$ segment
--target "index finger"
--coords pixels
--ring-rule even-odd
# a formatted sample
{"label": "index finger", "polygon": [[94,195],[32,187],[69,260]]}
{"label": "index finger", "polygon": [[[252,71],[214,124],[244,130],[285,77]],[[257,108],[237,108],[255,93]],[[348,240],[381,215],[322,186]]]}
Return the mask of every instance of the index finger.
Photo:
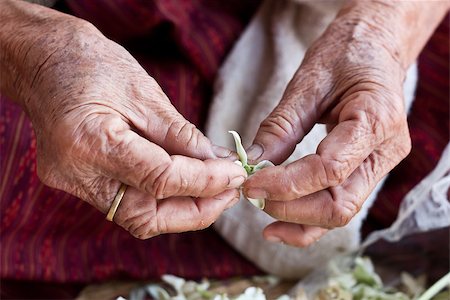
{"label": "index finger", "polygon": [[329,228],[345,226],[359,211],[367,198],[379,182],[402,158],[406,156],[410,148],[410,142],[409,135],[405,134],[385,142],[378,147],[349,177],[342,185],[325,189],[292,201],[267,201],[264,210],[276,219],[293,223],[297,223],[325,227]]}
{"label": "index finger", "polygon": [[228,189],[238,188],[245,180],[247,175],[244,169],[230,161],[223,159],[210,159],[205,161],[180,155],[169,155],[165,150],[130,130],[111,132],[109,150],[104,159],[100,161],[102,170],[108,175],[128,185],[136,187],[140,190],[150,194],[157,199],[162,199],[175,196],[209,197],[220,193]]}

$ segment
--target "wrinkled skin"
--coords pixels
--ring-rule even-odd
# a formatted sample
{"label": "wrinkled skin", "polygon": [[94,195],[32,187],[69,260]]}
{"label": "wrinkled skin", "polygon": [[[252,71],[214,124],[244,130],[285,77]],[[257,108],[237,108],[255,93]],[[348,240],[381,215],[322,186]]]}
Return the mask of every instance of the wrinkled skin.
{"label": "wrinkled skin", "polygon": [[[63,190],[84,200],[106,214],[122,182],[129,186],[113,220],[136,237],[144,239],[163,233],[203,229],[210,225],[224,210],[238,201],[239,197],[238,187],[245,181],[246,172],[225,157],[232,157],[231,151],[215,146],[198,130],[177,112],[159,86],[125,49],[103,36],[96,28],[84,21],[51,11],[47,37],[40,35],[31,48],[23,47],[26,43],[14,43],[22,46],[10,52],[15,54],[22,53],[23,60],[36,62],[28,76],[24,75],[15,82],[14,91],[21,90],[15,95],[31,118],[37,139],[37,169],[39,177],[46,185]],[[47,13],[51,10],[38,8],[38,14]],[[10,67],[12,74],[20,72],[20,68]],[[31,25],[27,32],[33,34]]]}
{"label": "wrinkled skin", "polygon": [[[0,60],[2,75],[0,91],[19,103],[31,118],[38,142],[38,175],[45,184],[65,191],[83,199],[104,213],[108,211],[122,181],[129,186],[113,220],[138,238],[146,238],[162,233],[195,230],[207,227],[226,209],[238,201],[239,194],[237,188],[247,179],[244,169],[231,162],[233,155],[230,151],[215,146],[177,112],[158,85],[125,49],[107,39],[90,24],[77,18],[21,1],[0,1]],[[329,229],[347,224],[357,212],[378,181],[407,155],[411,147],[402,95],[402,85],[406,68],[410,65],[450,6],[450,1],[353,1],[349,0],[328,29],[309,49],[302,64],[288,86],[278,106],[262,124],[248,153],[251,163],[267,159],[279,165],[292,153],[296,145],[316,123],[325,123],[330,131],[315,153],[285,166],[270,167],[260,171],[247,180],[243,190],[248,197],[267,199],[265,211],[279,220],[266,228],[263,233],[266,239],[302,247],[313,243]]]}
{"label": "wrinkled skin", "polygon": [[255,160],[269,159],[277,165],[287,159],[297,144],[310,130],[315,123],[327,124],[328,134],[318,147],[316,152],[287,165],[267,168],[250,177],[244,186],[244,192],[249,198],[266,198],[265,212],[279,220],[265,228],[264,235],[268,240],[304,247],[319,239],[329,229],[346,225],[359,210],[367,197],[381,179],[409,153],[411,146],[402,91],[405,70],[394,51],[385,45],[394,44],[380,36],[373,37],[373,26],[361,19],[358,24],[336,22],[308,51],[303,63],[289,84],[280,103],[271,114],[261,125],[248,156]]}

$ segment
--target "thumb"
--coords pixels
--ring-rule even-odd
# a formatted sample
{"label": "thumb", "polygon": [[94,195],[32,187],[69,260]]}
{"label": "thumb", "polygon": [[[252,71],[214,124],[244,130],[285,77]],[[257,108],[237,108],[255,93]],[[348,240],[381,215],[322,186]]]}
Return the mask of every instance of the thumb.
{"label": "thumb", "polygon": [[279,104],[265,120],[261,124],[252,145],[247,151],[249,159],[252,163],[263,160],[269,160],[276,164],[284,162],[293,152],[296,146],[301,140],[311,129],[317,119],[317,115],[316,106],[314,105],[315,99],[311,99],[306,92],[302,91],[302,88],[297,86],[297,82],[294,78],[289,84]]}

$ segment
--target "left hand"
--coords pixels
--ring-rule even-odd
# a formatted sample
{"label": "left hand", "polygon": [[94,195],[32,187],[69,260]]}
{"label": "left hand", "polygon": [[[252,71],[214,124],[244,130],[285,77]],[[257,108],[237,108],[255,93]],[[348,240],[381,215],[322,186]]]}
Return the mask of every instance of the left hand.
{"label": "left hand", "polygon": [[396,45],[389,35],[381,36],[376,34],[375,25],[362,19],[355,22],[334,22],[320,39],[315,42],[307,53],[301,66],[289,84],[278,107],[262,123],[252,146],[249,150],[249,158],[259,161],[267,158],[277,164],[281,163],[291,155],[298,142],[308,133],[315,123],[326,123],[329,133],[318,147],[316,153],[302,158],[290,164],[263,169],[248,179],[244,186],[244,194],[251,198],[263,198],[267,200],[265,210],[269,214],[279,220],[266,227],[263,233],[266,239],[303,247],[313,243],[329,229],[346,225],[360,209],[363,203],[379,181],[410,152],[411,145],[404,106],[402,87],[405,72],[398,59],[398,54],[391,45]]}
{"label": "left hand", "polygon": [[0,1],[0,17],[2,21],[0,33],[0,63],[2,73],[0,89],[22,106],[29,116],[36,134],[37,146],[37,174],[44,184],[67,192],[87,202],[105,214],[109,211],[122,183],[129,186],[114,216],[114,222],[121,226],[137,238],[145,239],[161,234],[204,229],[214,222],[226,208],[236,203],[239,198],[238,189],[246,178],[245,170],[225,158],[231,155],[231,151],[214,145],[193,125],[178,112],[156,82],[123,47],[108,39],[91,24],[86,21],[37,5],[19,1]]}

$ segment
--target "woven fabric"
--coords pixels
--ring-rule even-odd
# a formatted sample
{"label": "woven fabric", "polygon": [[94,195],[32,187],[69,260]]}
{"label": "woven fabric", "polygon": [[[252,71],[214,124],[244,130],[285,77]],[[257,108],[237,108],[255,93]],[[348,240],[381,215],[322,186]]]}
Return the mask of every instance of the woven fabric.
{"label": "woven fabric", "polygon": [[[206,276],[223,278],[238,275],[258,274],[257,269],[235,252],[215,233],[209,229],[200,232],[164,235],[144,241],[135,239],[122,229],[104,220],[104,216],[85,203],[65,193],[44,186],[36,176],[36,142],[30,122],[23,111],[4,97],[0,101],[0,265],[0,278],[5,279],[34,280],[54,282],[89,282],[120,277],[148,279],[167,273],[193,278]],[[197,125],[202,126],[210,98],[212,82],[219,66],[256,6],[256,2],[192,1],[157,0],[153,1],[123,0],[119,1],[99,0],[95,1],[81,0],[67,2],[70,12],[92,22],[109,37],[125,45],[162,87],[179,111]],[[420,58],[420,78],[416,100],[409,121],[413,143],[413,150],[410,156],[393,171],[369,216],[366,229],[387,227],[395,218],[399,203],[408,190],[421,180],[435,166],[449,136],[448,16],[428,44]]]}

